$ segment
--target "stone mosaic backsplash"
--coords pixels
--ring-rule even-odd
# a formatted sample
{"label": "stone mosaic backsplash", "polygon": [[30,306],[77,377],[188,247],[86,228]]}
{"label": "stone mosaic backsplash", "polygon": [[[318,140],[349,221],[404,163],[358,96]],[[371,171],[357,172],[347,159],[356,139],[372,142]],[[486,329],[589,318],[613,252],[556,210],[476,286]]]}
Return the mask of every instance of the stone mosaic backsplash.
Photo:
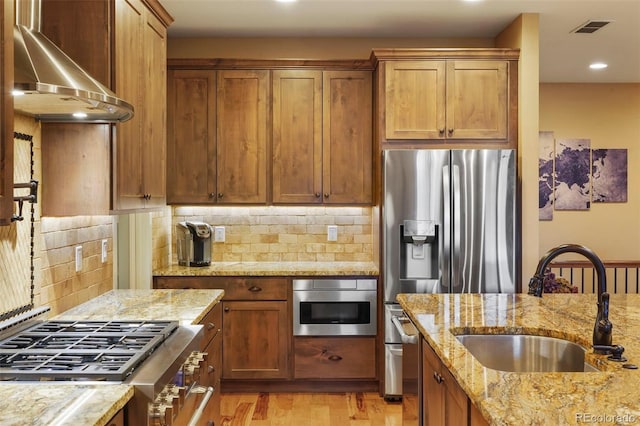
{"label": "stone mosaic backsplash", "polygon": [[[216,206],[214,207],[177,207],[173,208],[172,227],[172,262],[177,262],[175,225],[181,221],[202,221],[214,226],[225,226],[225,242],[214,242],[212,248],[212,262],[301,261],[373,261],[373,238],[372,223],[373,209],[369,207],[288,207],[272,206],[228,207]],[[336,225],[338,230],[337,241],[327,241],[327,225]]]}

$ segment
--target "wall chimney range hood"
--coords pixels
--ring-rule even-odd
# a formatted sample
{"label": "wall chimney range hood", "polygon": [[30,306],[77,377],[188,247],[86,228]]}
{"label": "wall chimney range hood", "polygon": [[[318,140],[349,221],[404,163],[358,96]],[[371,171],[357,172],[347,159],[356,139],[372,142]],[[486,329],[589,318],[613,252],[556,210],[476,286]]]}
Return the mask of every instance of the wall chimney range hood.
{"label": "wall chimney range hood", "polygon": [[16,25],[14,29],[14,109],[31,116],[42,122],[96,122],[101,123],[126,121],[133,117],[133,106],[118,97],[109,89],[92,77],[40,32],[40,0],[16,0]]}

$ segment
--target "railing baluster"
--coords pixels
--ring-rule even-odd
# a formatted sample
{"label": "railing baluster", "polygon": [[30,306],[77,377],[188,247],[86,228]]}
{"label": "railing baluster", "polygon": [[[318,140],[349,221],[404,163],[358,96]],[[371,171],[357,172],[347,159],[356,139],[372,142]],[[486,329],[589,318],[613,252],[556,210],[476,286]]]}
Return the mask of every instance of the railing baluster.
{"label": "railing baluster", "polygon": [[[620,292],[640,294],[640,261],[605,261],[604,264],[608,281],[613,280],[613,286],[610,281],[607,286],[607,291],[612,292],[616,294]],[[586,261],[567,261],[563,262],[552,262],[549,266],[551,270],[558,271],[557,276],[561,277],[565,271],[568,274],[570,282],[584,293],[586,285],[585,281],[586,275],[585,269],[591,269],[591,286],[593,294],[600,290],[596,288],[597,279],[596,272],[591,263]],[[632,271],[635,271],[635,292],[633,288],[633,282]]]}

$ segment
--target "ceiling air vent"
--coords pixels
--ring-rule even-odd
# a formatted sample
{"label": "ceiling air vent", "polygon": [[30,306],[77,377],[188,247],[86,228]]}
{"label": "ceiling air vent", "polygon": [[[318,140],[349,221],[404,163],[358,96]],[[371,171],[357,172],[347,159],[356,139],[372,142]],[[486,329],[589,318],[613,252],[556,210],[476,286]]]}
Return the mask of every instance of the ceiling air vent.
{"label": "ceiling air vent", "polygon": [[571,31],[573,33],[593,33],[598,30],[602,28],[613,21],[609,20],[590,20]]}

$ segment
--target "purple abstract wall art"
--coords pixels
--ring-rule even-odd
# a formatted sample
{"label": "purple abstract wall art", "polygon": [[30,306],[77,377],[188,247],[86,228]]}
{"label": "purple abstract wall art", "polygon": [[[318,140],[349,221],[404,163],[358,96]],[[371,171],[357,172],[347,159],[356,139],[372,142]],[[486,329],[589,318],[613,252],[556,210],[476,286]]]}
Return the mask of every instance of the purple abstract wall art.
{"label": "purple abstract wall art", "polygon": [[591,175],[590,144],[590,139],[557,139],[555,147],[555,167],[554,202],[555,210],[588,210],[590,206]]}
{"label": "purple abstract wall art", "polygon": [[594,203],[621,202],[627,202],[627,157],[627,149],[594,149],[592,152],[592,187],[593,191],[592,198]]}

